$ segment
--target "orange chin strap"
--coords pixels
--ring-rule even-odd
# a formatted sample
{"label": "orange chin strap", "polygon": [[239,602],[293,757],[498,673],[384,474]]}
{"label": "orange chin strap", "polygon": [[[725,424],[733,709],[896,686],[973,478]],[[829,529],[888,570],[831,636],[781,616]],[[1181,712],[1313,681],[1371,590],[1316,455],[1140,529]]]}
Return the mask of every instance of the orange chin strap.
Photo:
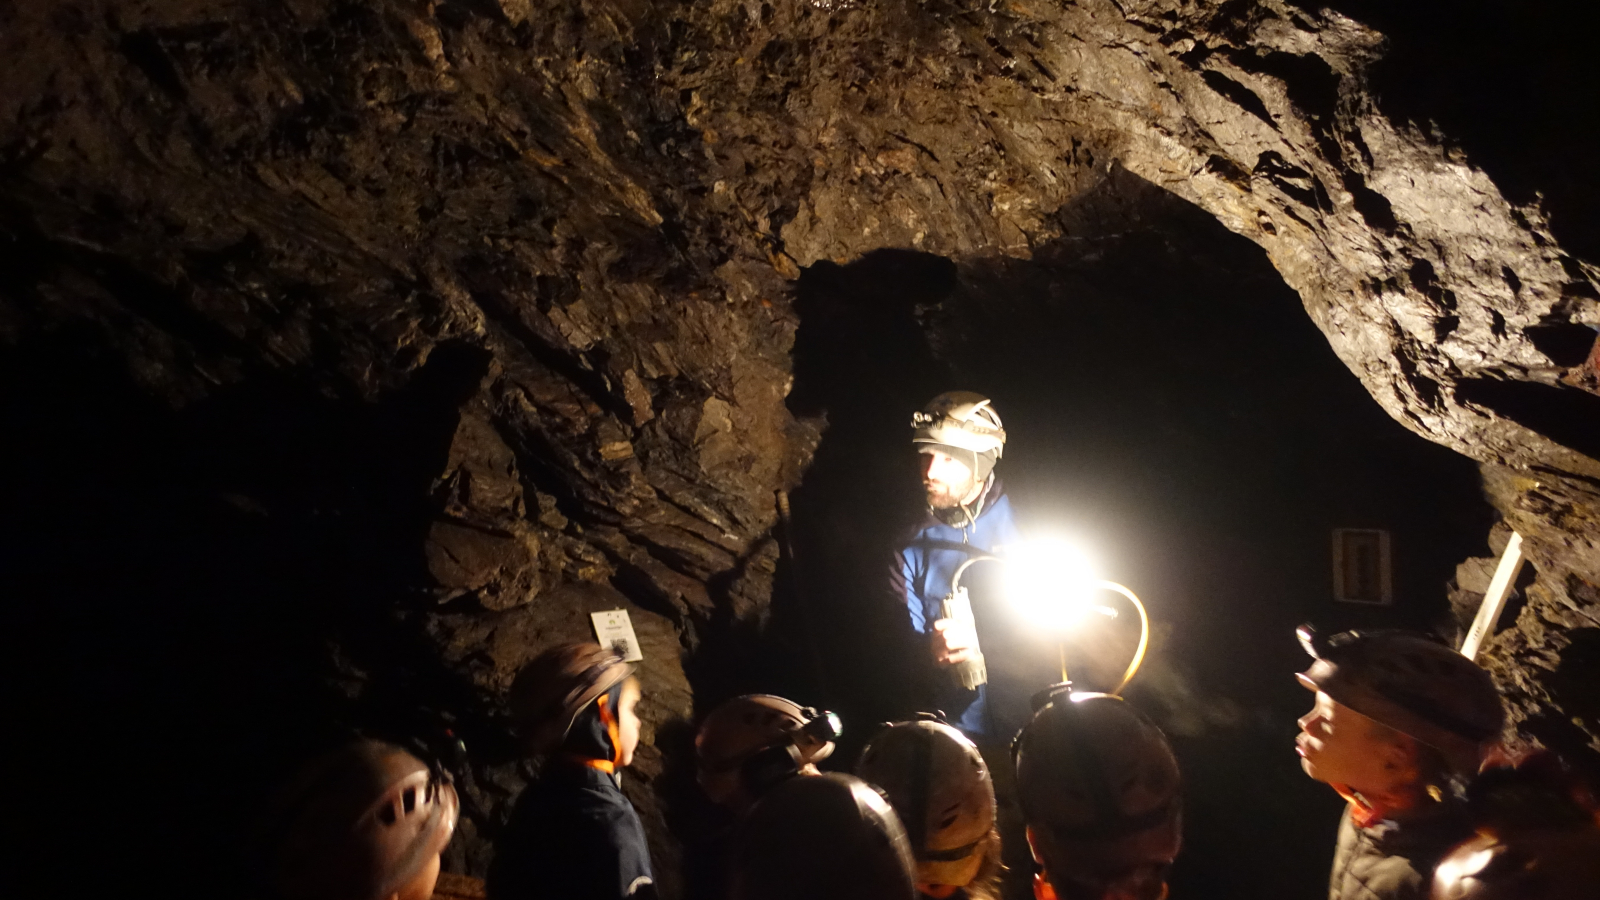
{"label": "orange chin strap", "polygon": [[1366,828],[1391,817],[1394,813],[1408,808],[1414,804],[1406,802],[1404,798],[1369,798],[1344,784],[1330,783],[1331,787],[1350,804],[1352,821],[1357,827]]}
{"label": "orange chin strap", "polygon": [[[614,757],[620,756],[620,738],[618,722],[611,712],[607,694],[602,696],[598,701],[598,712],[602,723],[605,727]],[[586,766],[610,774],[615,774],[615,761],[575,756],[574,760]]]}
{"label": "orange chin strap", "polygon": [[920,894],[939,900],[946,900],[959,890],[957,885],[934,884],[918,882],[916,888]]}

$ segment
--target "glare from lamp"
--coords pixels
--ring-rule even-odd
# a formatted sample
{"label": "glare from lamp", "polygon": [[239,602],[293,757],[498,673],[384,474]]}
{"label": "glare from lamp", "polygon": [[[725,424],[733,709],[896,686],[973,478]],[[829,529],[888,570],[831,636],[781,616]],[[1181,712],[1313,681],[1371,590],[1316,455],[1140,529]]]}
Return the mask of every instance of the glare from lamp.
{"label": "glare from lamp", "polygon": [[1004,587],[1007,598],[1031,625],[1053,632],[1065,632],[1077,627],[1089,612],[1100,612],[1115,615],[1115,611],[1093,604],[1098,580],[1096,569],[1089,556],[1080,547],[1061,539],[1035,539],[1006,547],[1003,557]]}

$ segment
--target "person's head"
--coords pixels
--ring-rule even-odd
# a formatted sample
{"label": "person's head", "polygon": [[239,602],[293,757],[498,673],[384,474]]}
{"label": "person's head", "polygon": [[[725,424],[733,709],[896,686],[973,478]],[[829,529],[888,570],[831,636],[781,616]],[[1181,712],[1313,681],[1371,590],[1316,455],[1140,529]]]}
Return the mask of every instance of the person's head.
{"label": "person's head", "polygon": [[1118,697],[1102,694],[1062,694],[1057,695],[1037,712],[1015,742],[1017,789],[1034,858],[1042,870],[1034,885],[1038,900],[1158,900],[1166,895],[1166,875],[1181,848],[1181,780],[1177,763],[1165,736],[1147,717]]}
{"label": "person's head", "polygon": [[1403,797],[1418,786],[1438,777],[1443,767],[1436,753],[1413,738],[1340,703],[1324,692],[1315,693],[1312,710],[1298,720],[1300,732],[1295,742],[1303,769],[1309,777],[1327,784],[1342,786],[1370,798]]}
{"label": "person's head", "polygon": [[1308,628],[1301,628],[1301,640],[1315,662],[1297,678],[1315,697],[1312,710],[1299,720],[1297,747],[1305,772],[1314,779],[1363,796],[1369,803],[1404,806],[1432,787],[1435,794],[1449,776],[1471,776],[1500,731],[1504,718],[1503,704],[1487,672],[1456,652],[1421,635],[1395,631],[1345,632],[1323,641]]}
{"label": "person's head", "polygon": [[1466,809],[1476,833],[1447,853],[1434,869],[1431,900],[1581,900],[1600,896],[1600,813],[1593,792],[1552,754],[1539,752],[1514,763],[1506,759],[1488,767],[1465,788]]}
{"label": "person's head", "polygon": [[431,896],[440,869],[440,854],[457,825],[458,799],[450,780],[398,746],[365,740],[334,751],[308,764],[280,795],[270,821],[272,897],[281,900],[426,900]]}
{"label": "person's head", "polygon": [[911,900],[914,894],[915,863],[903,828],[888,802],[872,787],[856,777],[829,772],[815,777],[788,779],[769,791],[753,808],[740,830],[731,865],[731,899],[739,900]]}
{"label": "person's head", "polygon": [[905,828],[916,860],[918,889],[931,893],[941,886],[965,887],[975,882],[999,843],[995,823],[996,806],[990,774],[976,746],[961,732],[939,721],[916,721],[893,724],[865,746],[856,774],[884,791]]}
{"label": "person's head", "polygon": [[696,737],[697,781],[712,801],[741,815],[769,788],[791,775],[818,775],[816,765],[834,752],[833,727],[807,727],[827,716],[824,726],[836,726],[836,718],[774,695],[754,694],[736,697],[716,707],[705,719]]}
{"label": "person's head", "polygon": [[518,673],[508,697],[517,730],[531,753],[562,753],[603,763],[613,769],[630,766],[639,738],[640,724],[636,711],[641,689],[632,669],[618,654],[595,643],[560,644],[539,654]]}
{"label": "person's head", "polygon": [[953,508],[974,501],[1003,451],[1006,436],[999,417],[986,397],[972,392],[956,391],[938,395],[912,417],[913,444],[918,452],[924,485],[929,505],[936,510]]}

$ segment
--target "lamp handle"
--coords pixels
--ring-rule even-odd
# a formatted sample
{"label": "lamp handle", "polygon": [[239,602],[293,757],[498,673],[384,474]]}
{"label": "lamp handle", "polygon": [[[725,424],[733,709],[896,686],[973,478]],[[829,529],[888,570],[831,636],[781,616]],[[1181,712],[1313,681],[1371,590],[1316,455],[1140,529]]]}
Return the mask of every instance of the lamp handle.
{"label": "lamp handle", "polygon": [[1108,581],[1096,581],[1096,587],[1120,594],[1130,601],[1138,613],[1140,620],[1140,638],[1133,656],[1119,683],[1110,693],[1114,696],[1118,696],[1135,675],[1141,666],[1148,647],[1150,631],[1147,613],[1142,603],[1132,591],[1120,584]]}

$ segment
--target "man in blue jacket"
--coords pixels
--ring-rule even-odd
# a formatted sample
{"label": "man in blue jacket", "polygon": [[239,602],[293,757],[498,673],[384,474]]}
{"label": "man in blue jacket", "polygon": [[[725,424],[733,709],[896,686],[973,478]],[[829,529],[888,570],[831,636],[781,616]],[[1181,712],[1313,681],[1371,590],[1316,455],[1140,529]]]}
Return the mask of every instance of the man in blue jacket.
{"label": "man in blue jacket", "polygon": [[[897,554],[894,584],[906,604],[912,628],[926,638],[933,663],[941,670],[943,684],[938,700],[951,723],[981,744],[1008,742],[1027,720],[1029,685],[1008,679],[1003,667],[989,669],[990,681],[971,690],[961,685],[958,670],[983,660],[983,648],[998,649],[1010,635],[979,632],[1002,617],[988,607],[999,599],[977,591],[973,599],[977,620],[945,617],[942,608],[957,568],[969,560],[1015,542],[1018,535],[1009,499],[993,470],[1007,438],[999,417],[988,399],[974,392],[958,391],[938,395],[913,417],[913,444],[918,451],[927,501],[927,513]],[[979,579],[963,575],[963,586],[970,586]]]}
{"label": "man in blue jacket", "polygon": [[[1049,680],[1048,675],[1030,677],[1023,628],[995,591],[981,588],[996,567],[981,565],[962,575],[961,587],[970,588],[974,618],[946,617],[943,607],[958,568],[965,562],[1016,543],[1019,537],[1010,502],[993,470],[1007,440],[1001,421],[988,398],[972,392],[942,393],[912,417],[913,443],[919,455],[927,503],[927,513],[903,544],[895,560],[894,585],[905,602],[912,626],[925,640],[941,686],[935,702],[947,714],[947,720],[975,741],[993,773],[998,827],[1006,871],[1002,879],[1003,895],[1010,900],[1028,897],[1032,871],[1009,755],[1009,742],[1030,719],[1030,695]],[[987,682],[968,689],[961,682],[973,680],[974,669],[984,673]]]}

